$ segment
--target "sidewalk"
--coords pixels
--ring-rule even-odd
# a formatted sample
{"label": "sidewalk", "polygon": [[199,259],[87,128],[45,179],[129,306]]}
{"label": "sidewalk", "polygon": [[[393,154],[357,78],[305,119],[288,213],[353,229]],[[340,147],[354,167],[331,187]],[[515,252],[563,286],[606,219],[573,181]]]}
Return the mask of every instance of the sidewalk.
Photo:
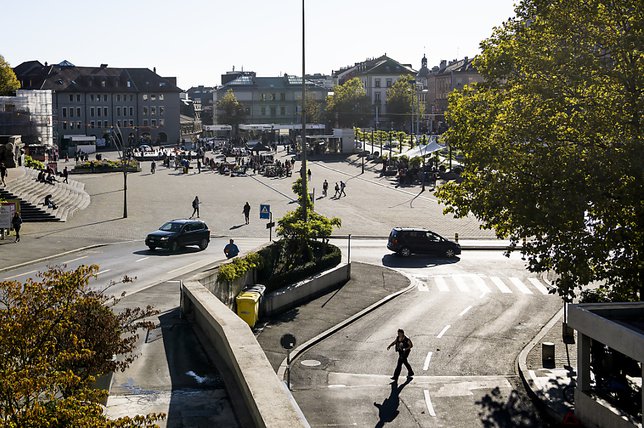
{"label": "sidewalk", "polygon": [[[529,394],[534,401],[541,404],[542,408],[554,423],[560,424],[574,412],[574,387],[577,375],[577,356],[576,333],[573,340],[564,341],[562,332],[563,318],[563,312],[559,311],[555,316],[526,347],[519,356],[519,372]],[[554,343],[555,351],[554,363],[544,365],[542,359],[542,343]]]}

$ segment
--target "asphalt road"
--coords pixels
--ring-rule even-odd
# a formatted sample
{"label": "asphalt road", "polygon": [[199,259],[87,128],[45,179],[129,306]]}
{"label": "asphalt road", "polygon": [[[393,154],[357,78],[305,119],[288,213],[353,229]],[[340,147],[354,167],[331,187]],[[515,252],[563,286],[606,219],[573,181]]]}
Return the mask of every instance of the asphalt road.
{"label": "asphalt road", "polygon": [[[504,257],[501,251],[465,251],[460,257],[451,260],[417,256],[404,259],[388,254],[383,241],[353,240],[351,251],[351,259],[388,266],[411,276],[417,285],[414,290],[397,298],[311,348],[295,362],[292,377],[294,395],[312,426],[441,426],[542,426],[526,396],[515,369],[517,356],[525,345],[561,306],[560,298],[547,294],[546,284],[534,275],[526,271],[520,256]],[[407,381],[404,367],[398,384],[390,384],[397,357],[393,350],[385,349],[402,327],[415,343],[409,360],[417,376]]]}

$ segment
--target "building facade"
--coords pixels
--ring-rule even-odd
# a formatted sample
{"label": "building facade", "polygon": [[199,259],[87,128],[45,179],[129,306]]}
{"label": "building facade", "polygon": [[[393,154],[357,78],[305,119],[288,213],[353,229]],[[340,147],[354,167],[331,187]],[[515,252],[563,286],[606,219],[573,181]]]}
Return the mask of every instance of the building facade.
{"label": "building facade", "polygon": [[98,140],[107,137],[113,127],[119,127],[123,135],[138,140],[145,140],[155,143],[175,143],[179,141],[180,133],[180,123],[179,116],[180,104],[179,95],[181,91],[176,85],[176,78],[161,77],[154,71],[144,68],[116,68],[103,64],[99,67],[77,67],[66,61],[54,65],[42,64],[38,61],[29,61],[18,65],[14,70],[23,90],[52,90],[52,123],[55,143],[60,143],[65,135],[81,135],[96,136]]}
{"label": "building facade", "polygon": [[[246,115],[245,122],[251,124],[296,124],[301,123],[301,99],[302,81],[301,77],[286,74],[278,77],[258,77],[252,72],[244,72],[235,78],[224,83],[224,76],[229,77],[230,72],[222,76],[222,85],[214,91],[214,104],[231,89],[238,101],[243,105]],[[329,90],[306,79],[307,99],[311,99],[317,102],[323,102]],[[218,117],[215,106],[215,124],[222,124]]]}
{"label": "building facade", "polygon": [[43,144],[49,146],[53,146],[53,120],[52,116],[53,112],[52,91],[48,90],[23,90],[21,89],[16,91],[16,96],[0,96],[0,135],[20,135],[22,142],[28,145],[39,144]]}

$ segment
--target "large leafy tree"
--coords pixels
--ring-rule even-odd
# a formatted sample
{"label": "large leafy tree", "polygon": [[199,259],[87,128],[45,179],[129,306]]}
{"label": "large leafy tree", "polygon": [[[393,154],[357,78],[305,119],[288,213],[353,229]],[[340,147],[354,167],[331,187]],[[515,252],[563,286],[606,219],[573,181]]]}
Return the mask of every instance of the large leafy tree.
{"label": "large leafy tree", "polygon": [[482,53],[475,61],[476,68],[485,78],[485,82],[467,87],[450,97],[447,117],[450,128],[444,136],[449,145],[463,152],[465,170],[461,184],[448,183],[437,194],[457,216],[472,212],[488,228],[494,228],[499,237],[510,237],[515,244],[525,239],[523,250],[530,270],[537,272],[551,270],[558,274],[558,292],[566,298],[573,298],[586,284],[599,283],[608,291],[609,298],[623,300],[644,299],[644,141],[642,137],[644,58],[642,53],[644,16],[642,1],[633,0],[522,0],[516,8],[516,16],[495,30],[490,38],[482,42]]}
{"label": "large leafy tree", "polygon": [[119,300],[98,291],[91,290],[88,285],[89,279],[98,271],[98,266],[80,266],[71,272],[55,267],[41,274],[39,280],[28,279],[24,284],[14,281],[0,282],[0,427],[51,427],[74,426],[84,427],[131,426],[152,426],[159,416],[154,415],[126,418],[113,421],[107,419],[100,404],[107,393],[92,387],[96,378],[111,371],[123,370],[133,361],[138,329],[153,326],[143,319],[156,313],[152,308],[126,310],[117,314],[109,308]]}
{"label": "large leafy tree", "polygon": [[362,82],[359,78],[353,78],[340,85],[336,85],[333,89],[333,95],[327,96],[326,106],[326,110],[330,123],[335,124],[343,128],[348,128],[356,126],[364,126],[369,122],[371,115],[371,105]]}
{"label": "large leafy tree", "polygon": [[404,75],[399,78],[391,87],[387,89],[387,113],[390,117],[396,129],[405,129],[413,118],[412,112],[418,108],[417,93],[416,95],[415,83],[411,75]]}
{"label": "large leafy tree", "polygon": [[20,84],[13,70],[9,64],[1,54],[0,57],[0,95],[5,95],[10,94],[20,88]]}
{"label": "large leafy tree", "polygon": [[222,98],[217,101],[216,107],[218,111],[218,122],[221,124],[227,124],[236,127],[240,124],[245,122],[246,114],[243,104],[237,99],[232,89],[229,89]]}

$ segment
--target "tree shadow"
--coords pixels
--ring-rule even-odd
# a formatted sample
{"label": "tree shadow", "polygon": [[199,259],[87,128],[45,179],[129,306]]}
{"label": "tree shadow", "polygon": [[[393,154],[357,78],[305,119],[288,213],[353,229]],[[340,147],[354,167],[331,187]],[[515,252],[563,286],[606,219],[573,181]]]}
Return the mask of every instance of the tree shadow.
{"label": "tree shadow", "polygon": [[229,230],[234,230],[242,227],[246,225],[244,224],[240,224],[238,225],[234,225],[229,228]]}
{"label": "tree shadow", "polygon": [[377,428],[382,428],[387,423],[393,422],[400,413],[398,409],[400,402],[399,395],[405,386],[409,384],[412,380],[411,378],[407,378],[405,382],[399,385],[395,381],[390,384],[391,388],[389,396],[384,399],[382,403],[373,402],[374,406],[378,409],[379,420],[375,426]]}
{"label": "tree shadow", "polygon": [[382,265],[389,267],[412,268],[418,268],[433,267],[441,265],[452,264],[459,262],[461,258],[457,257],[450,258],[421,255],[414,255],[407,257],[400,256],[394,253],[395,254],[387,254],[382,257]]}
{"label": "tree shadow", "polygon": [[484,427],[494,428],[499,427],[548,427],[549,425],[542,419],[538,413],[524,404],[517,390],[510,391],[509,396],[506,398],[497,386],[489,393],[484,396],[479,400],[474,403],[482,407],[478,414]]}

